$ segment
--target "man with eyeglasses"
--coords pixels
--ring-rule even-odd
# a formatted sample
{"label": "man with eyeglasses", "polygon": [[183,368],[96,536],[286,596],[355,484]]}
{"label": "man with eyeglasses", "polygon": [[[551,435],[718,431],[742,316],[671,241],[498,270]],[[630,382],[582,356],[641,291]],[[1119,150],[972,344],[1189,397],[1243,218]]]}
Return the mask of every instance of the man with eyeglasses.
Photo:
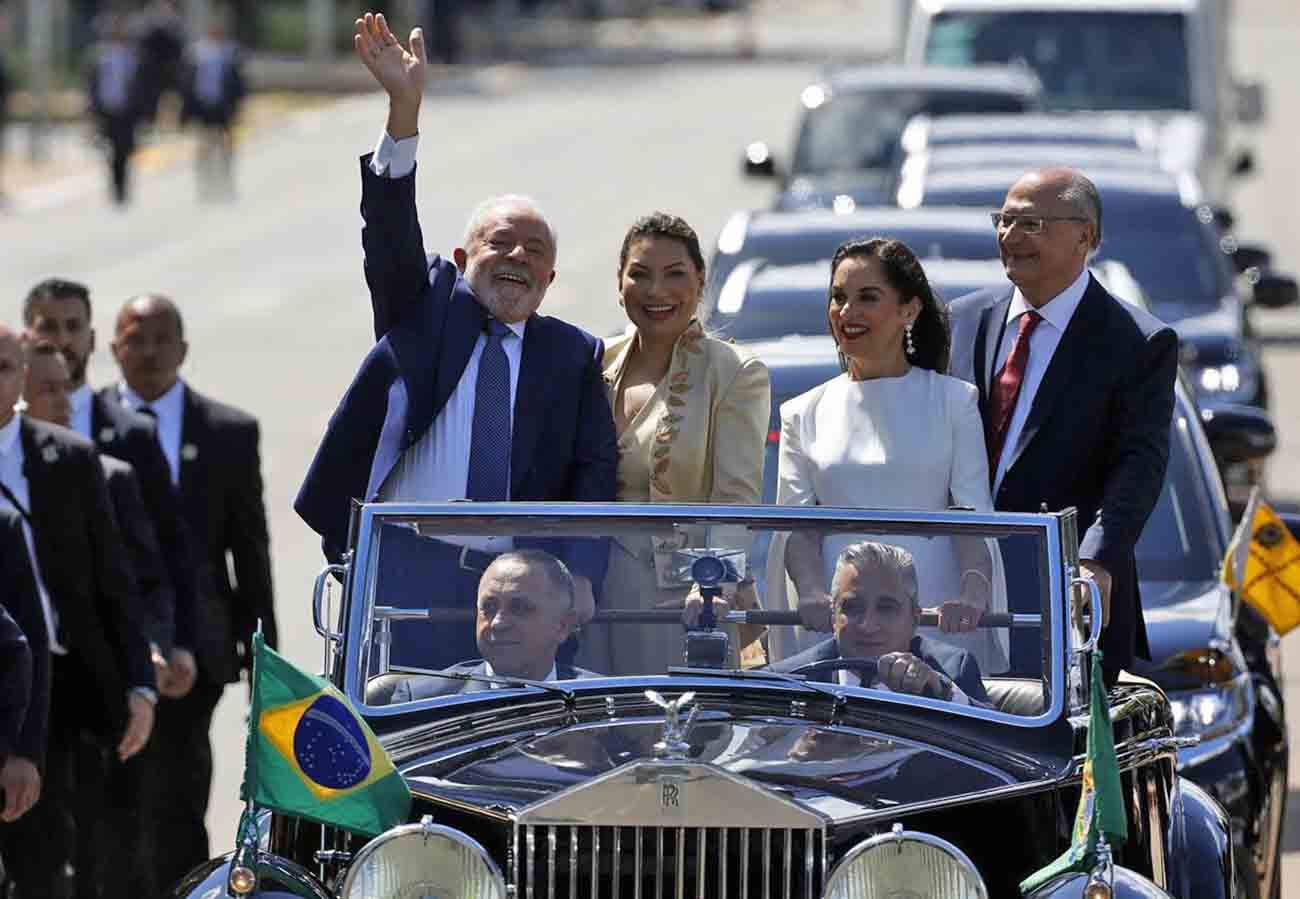
{"label": "man with eyeglasses", "polygon": [[[1079,514],[1081,574],[1095,583],[1101,597],[1105,628],[1101,643],[1106,680],[1113,684],[1119,671],[1148,650],[1138,591],[1134,546],[1159,495],[1167,465],[1178,353],[1176,333],[1149,314],[1110,295],[1088,271],[1087,262],[1102,240],[1102,204],[1094,184],[1075,169],[1057,168],[1027,173],[1010,188],[1001,210],[993,215],[1001,258],[1012,287],[984,289],[951,304],[952,348],[950,373],[975,383],[979,391],[996,510],[1034,512],[1075,507]],[[1038,631],[1020,628],[1012,633],[1012,671],[1027,673],[1040,671],[1042,644]],[[1032,571],[1037,559],[1006,559],[1008,570]],[[1013,607],[1025,591],[1012,591],[1012,612],[1039,612],[1038,608]]]}
{"label": "man with eyeglasses", "polygon": [[866,684],[859,669],[836,669],[831,666],[808,673],[812,679],[849,686],[865,686],[888,691],[930,696],[965,705],[988,705],[988,698],[975,657],[966,650],[915,634],[920,615],[917,574],[911,553],[895,545],[865,540],[846,547],[838,556],[831,586],[834,636],[772,666],[773,671],[793,672],[805,666],[840,659],[876,659],[876,676]]}

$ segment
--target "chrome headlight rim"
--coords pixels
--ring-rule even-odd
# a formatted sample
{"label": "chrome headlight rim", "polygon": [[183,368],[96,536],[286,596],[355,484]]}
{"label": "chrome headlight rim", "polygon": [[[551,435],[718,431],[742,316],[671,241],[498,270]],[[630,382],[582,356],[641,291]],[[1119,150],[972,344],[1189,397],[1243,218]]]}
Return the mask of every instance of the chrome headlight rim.
{"label": "chrome headlight rim", "polygon": [[823,897],[831,897],[841,878],[847,877],[847,873],[861,856],[876,849],[908,841],[920,843],[948,854],[971,878],[977,888],[979,899],[989,899],[988,889],[976,866],[962,850],[953,844],[937,836],[919,831],[904,830],[901,823],[896,823],[890,832],[878,834],[861,841],[846,853],[832,869],[823,889]]}
{"label": "chrome headlight rim", "polygon": [[[1174,736],[1197,736],[1204,742],[1232,733],[1248,722],[1253,704],[1253,685],[1249,673],[1243,672],[1231,680],[1216,684],[1171,692],[1167,694],[1170,701]],[[1201,719],[1196,709],[1215,704],[1219,705],[1219,710],[1208,723]]]}
{"label": "chrome headlight rim", "polygon": [[354,881],[370,858],[387,844],[407,836],[440,837],[457,844],[473,853],[486,868],[498,891],[499,896],[504,898],[508,895],[504,876],[500,868],[480,843],[461,831],[442,825],[434,824],[428,815],[420,822],[396,826],[374,838],[363,847],[350,862],[337,896],[346,899],[355,885]]}

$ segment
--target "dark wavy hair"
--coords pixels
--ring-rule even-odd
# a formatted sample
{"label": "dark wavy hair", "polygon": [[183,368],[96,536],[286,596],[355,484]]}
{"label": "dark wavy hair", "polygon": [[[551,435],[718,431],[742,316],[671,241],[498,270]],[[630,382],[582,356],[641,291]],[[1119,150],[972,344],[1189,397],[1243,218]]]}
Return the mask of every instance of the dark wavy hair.
{"label": "dark wavy hair", "polygon": [[705,263],[697,234],[685,220],[677,216],[662,212],[656,212],[637,218],[626,233],[620,250],[619,267],[620,277],[626,265],[627,258],[631,245],[637,239],[648,237],[665,237],[677,240],[681,243],[701,276],[705,275]]}
{"label": "dark wavy hair", "polygon": [[[887,282],[899,293],[902,303],[916,297],[921,301],[921,310],[913,326],[912,337],[916,352],[908,357],[910,364],[942,373],[947,372],[951,346],[951,338],[946,307],[938,301],[916,256],[906,244],[893,239],[875,237],[868,239],[850,239],[837,248],[831,260],[831,279],[844,259],[874,257],[880,263]],[[847,371],[847,363],[841,352],[841,364]],[[830,300],[828,296],[828,326]]]}

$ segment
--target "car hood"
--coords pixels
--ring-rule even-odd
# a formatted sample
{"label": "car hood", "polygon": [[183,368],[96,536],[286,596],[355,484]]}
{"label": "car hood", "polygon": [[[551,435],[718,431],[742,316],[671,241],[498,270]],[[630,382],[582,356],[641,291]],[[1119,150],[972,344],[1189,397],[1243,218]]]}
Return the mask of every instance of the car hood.
{"label": "car hood", "polygon": [[[699,770],[716,770],[765,788],[771,793],[835,821],[877,810],[933,801],[1016,784],[1018,777],[984,760],[891,735],[799,722],[774,723],[770,720],[738,719],[698,723],[688,732],[689,754],[679,764]],[[416,794],[511,815],[620,769],[634,776],[637,765],[656,766],[654,747],[665,731],[662,718],[572,726],[461,763],[446,759],[403,766],[403,774]]]}
{"label": "car hood", "polygon": [[855,207],[889,205],[893,204],[892,188],[894,179],[892,173],[864,171],[836,173],[819,176],[795,176],[776,200],[774,208],[779,211],[790,211],[835,208],[837,198],[845,197],[852,201],[853,208],[842,208],[838,211],[852,211]]}
{"label": "car hood", "polygon": [[1229,650],[1232,641],[1231,598],[1228,590],[1216,581],[1161,581],[1143,580],[1141,586],[1142,604],[1151,656],[1150,661],[1135,659],[1136,673],[1154,680],[1167,690],[1187,689],[1204,686],[1200,675],[1188,662],[1208,649]]}

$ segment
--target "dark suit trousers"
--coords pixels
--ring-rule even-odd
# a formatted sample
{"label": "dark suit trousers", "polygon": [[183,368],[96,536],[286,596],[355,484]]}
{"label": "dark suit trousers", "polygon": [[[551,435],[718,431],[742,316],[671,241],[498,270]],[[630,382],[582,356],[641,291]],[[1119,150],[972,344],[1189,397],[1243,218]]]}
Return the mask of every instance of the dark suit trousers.
{"label": "dark suit trousers", "polygon": [[209,859],[209,842],[205,822],[209,799],[213,764],[209,733],[212,716],[226,685],[208,682],[201,676],[190,694],[179,700],[160,698],[153,737],[141,757],[147,764],[149,789],[145,799],[146,828],[142,836],[146,844],[139,850],[153,863],[153,876],[158,887],[166,891],[193,868]]}
{"label": "dark suit trousers", "polygon": [[[385,593],[376,599],[376,604],[418,609],[438,608],[475,609],[481,570],[463,565],[459,552],[453,545],[423,537],[408,528],[384,526],[380,543],[378,582],[386,585]],[[439,669],[480,656],[475,639],[474,621],[461,622],[393,621],[390,662],[395,665]],[[377,674],[376,655],[372,647],[370,671]]]}
{"label": "dark suit trousers", "polygon": [[96,803],[98,785],[93,781],[81,784],[84,734],[81,717],[85,710],[80,705],[89,698],[84,683],[77,683],[78,673],[65,657],[53,656],[51,670],[51,711],[40,799],[24,816],[14,823],[0,826],[0,843],[9,875],[17,887],[19,899],[70,899],[74,894],[74,866],[76,862],[76,830],[79,819],[99,813]]}

